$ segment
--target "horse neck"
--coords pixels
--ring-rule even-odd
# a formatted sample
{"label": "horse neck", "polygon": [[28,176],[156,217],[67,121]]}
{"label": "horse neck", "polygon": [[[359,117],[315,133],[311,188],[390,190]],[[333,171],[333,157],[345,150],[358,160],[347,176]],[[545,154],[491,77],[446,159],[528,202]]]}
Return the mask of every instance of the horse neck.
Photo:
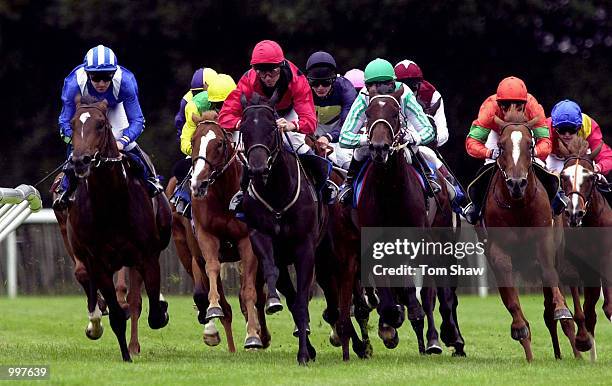
{"label": "horse neck", "polygon": [[[229,202],[230,199],[240,187],[240,174],[242,167],[240,162],[235,158],[229,162],[232,162],[223,173],[216,180],[210,187],[212,195],[214,196],[216,200],[220,200],[224,202]],[[230,160],[232,156],[232,153],[230,153]],[[226,163],[229,160],[225,160]],[[223,206],[227,208],[227,205]]]}
{"label": "horse neck", "polygon": [[[297,185],[297,164],[294,156],[282,147],[272,166],[268,178],[265,185],[255,182],[255,188],[272,204],[284,204],[294,196]],[[304,179],[304,176],[299,177]]]}
{"label": "horse neck", "polygon": [[608,217],[612,214],[612,210],[603,196],[597,189],[597,187],[593,187],[593,191],[590,199],[590,203],[583,220],[583,226],[591,227],[611,226],[612,224],[607,224],[605,223]]}

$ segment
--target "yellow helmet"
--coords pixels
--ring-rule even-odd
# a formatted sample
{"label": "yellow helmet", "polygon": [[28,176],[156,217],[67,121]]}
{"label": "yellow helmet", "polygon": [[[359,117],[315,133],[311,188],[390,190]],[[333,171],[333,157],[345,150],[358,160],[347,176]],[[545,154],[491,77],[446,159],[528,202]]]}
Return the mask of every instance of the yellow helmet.
{"label": "yellow helmet", "polygon": [[208,92],[208,98],[209,102],[221,102],[225,100],[230,93],[232,91],[236,88],[236,84],[232,77],[226,74],[219,74],[209,83]]}

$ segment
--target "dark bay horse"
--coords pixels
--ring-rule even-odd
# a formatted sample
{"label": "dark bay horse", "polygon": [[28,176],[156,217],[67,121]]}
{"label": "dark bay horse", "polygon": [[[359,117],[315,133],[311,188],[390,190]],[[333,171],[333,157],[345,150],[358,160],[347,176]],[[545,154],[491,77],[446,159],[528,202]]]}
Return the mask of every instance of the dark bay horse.
{"label": "dark bay horse", "polygon": [[124,311],[118,303],[113,282],[113,273],[127,265],[137,272],[144,282],[149,300],[149,326],[154,329],[162,328],[168,323],[167,304],[160,296],[160,280],[159,253],[169,244],[171,215],[167,199],[161,194],[154,200],[150,199],[143,182],[136,175],[118,149],[107,116],[107,101],[97,102],[92,98],[84,97],[77,104],[75,115],[71,122],[73,130],[72,141],[74,148],[70,161],[78,178],[74,204],[68,208],[67,225],[68,240],[73,254],[83,260],[88,276],[88,309],[91,315],[98,313],[96,290],[100,290],[108,306],[110,323],[119,343],[123,360],[131,361],[125,337],[126,321]]}
{"label": "dark bay horse", "polygon": [[[192,117],[197,124],[197,129],[192,139],[192,149],[193,173],[191,181],[193,216],[197,241],[205,259],[205,269],[208,292],[196,281],[194,299],[206,322],[219,317],[224,325],[230,347],[230,351],[234,351],[231,324],[232,317],[231,309],[223,293],[220,276],[220,263],[236,254],[236,249],[241,263],[241,284],[240,295],[241,305],[247,321],[247,333],[244,346],[247,350],[268,347],[270,339],[261,302],[258,316],[257,297],[257,282],[258,264],[252,248],[246,223],[238,220],[227,208],[232,195],[239,189],[242,170],[237,151],[230,135],[217,124],[217,112],[207,111],[200,117]],[[228,242],[232,244],[231,250],[226,246]],[[264,283],[259,283],[261,290]]]}
{"label": "dark bay horse", "polygon": [[[425,228],[429,226],[423,188],[415,170],[405,159],[403,147],[400,138],[403,131],[400,120],[401,107],[400,101],[403,90],[399,90],[392,94],[372,96],[366,114],[368,125],[370,156],[373,162],[369,167],[368,176],[362,187],[361,198],[357,207],[358,227],[404,227]],[[416,297],[416,291],[413,283],[403,288],[390,288],[380,284],[376,286],[380,300],[378,311],[380,315],[379,326],[379,334],[387,348],[395,348],[400,340],[397,330],[404,321],[404,304],[408,310],[408,316],[419,341],[419,351],[424,353],[423,334],[423,310]]]}
{"label": "dark bay horse", "polygon": [[[314,278],[315,252],[326,232],[327,212],[326,205],[317,199],[317,194],[296,154],[283,147],[283,134],[276,125],[276,114],[274,107],[278,97],[275,93],[267,103],[254,93],[249,104],[242,95],[243,114],[240,130],[246,152],[246,160],[251,181],[243,203],[252,245],[263,267],[264,275],[268,289],[268,297],[277,297],[276,286],[285,296],[296,326],[299,342],[297,361],[302,365],[315,358],[316,351],[310,342],[307,334],[309,322],[308,306],[310,289]],[[294,264],[297,278],[297,291],[293,286],[286,267],[290,264]]]}
{"label": "dark bay horse", "polygon": [[559,287],[559,280],[555,265],[555,244],[551,206],[545,187],[535,174],[533,162],[533,134],[531,130],[537,119],[527,122],[524,112],[512,107],[506,114],[503,120],[495,116],[495,122],[500,126],[500,139],[498,145],[501,153],[497,161],[497,168],[488,187],[483,218],[484,224],[490,236],[485,251],[490,265],[493,269],[502,301],[512,317],[511,337],[522,344],[527,361],[534,359],[531,347],[531,331],[527,320],[522,311],[514,281],[513,267],[517,251],[524,253],[528,248],[535,256],[541,271],[545,301],[545,320],[548,326],[552,321],[561,320],[567,324],[571,316]]}
{"label": "dark bay horse", "polygon": [[[594,161],[601,149],[601,145],[588,154],[589,145],[587,141],[577,136],[566,144],[558,137],[558,157],[565,160],[560,174],[562,188],[569,200],[563,219],[564,226],[568,228],[565,242],[568,246],[563,250],[564,267],[570,266],[576,282],[570,284],[574,307],[574,320],[579,328],[575,340],[575,347],[580,351],[590,351],[592,361],[596,359],[595,330],[597,318],[595,307],[602,291],[604,296],[603,310],[608,320],[612,321],[612,288],[609,282],[612,272],[612,239],[605,230],[612,227],[612,210],[606,200],[596,187],[597,176],[594,170]],[[582,308],[580,294],[580,281],[584,292],[584,309]],[[558,342],[552,342],[559,352]]]}

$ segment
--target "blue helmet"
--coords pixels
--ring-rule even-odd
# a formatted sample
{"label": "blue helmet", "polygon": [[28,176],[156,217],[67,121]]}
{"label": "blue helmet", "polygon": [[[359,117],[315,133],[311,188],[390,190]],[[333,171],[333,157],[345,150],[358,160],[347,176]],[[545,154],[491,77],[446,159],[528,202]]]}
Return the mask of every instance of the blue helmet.
{"label": "blue helmet", "polygon": [[580,106],[576,103],[570,100],[566,99],[557,103],[553,108],[551,113],[552,127],[570,126],[577,127],[582,125],[582,115]]}
{"label": "blue helmet", "polygon": [[113,51],[109,48],[102,45],[98,45],[88,51],[84,58],[84,70],[87,72],[112,72],[117,70],[117,59]]}

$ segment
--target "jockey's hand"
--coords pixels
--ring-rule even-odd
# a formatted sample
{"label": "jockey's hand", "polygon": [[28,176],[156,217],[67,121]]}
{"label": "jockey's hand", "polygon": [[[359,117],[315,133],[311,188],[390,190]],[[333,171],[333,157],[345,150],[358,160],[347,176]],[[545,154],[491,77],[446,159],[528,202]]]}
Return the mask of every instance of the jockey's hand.
{"label": "jockey's hand", "polygon": [[124,148],[124,144],[121,142],[117,141],[116,144],[119,151],[122,151]]}
{"label": "jockey's hand", "polygon": [[295,124],[292,122],[288,121],[284,118],[278,118],[276,122],[278,127],[282,130],[285,131],[294,131],[296,128]]}
{"label": "jockey's hand", "polygon": [[594,172],[596,173],[600,173],[601,172],[601,168],[600,168],[599,164],[595,164],[594,168]]}
{"label": "jockey's hand", "polygon": [[493,148],[495,149],[490,149],[487,158],[489,158],[493,160],[496,160],[500,155],[500,150],[497,148]]}
{"label": "jockey's hand", "polygon": [[326,151],[326,154],[330,153],[333,151],[329,146],[329,142],[330,144],[329,138],[326,136],[324,135],[317,138],[317,142],[320,146],[320,147]]}
{"label": "jockey's hand", "polygon": [[413,135],[408,131],[407,130],[404,134],[404,141],[406,142],[411,146],[416,144],[417,142]]}

